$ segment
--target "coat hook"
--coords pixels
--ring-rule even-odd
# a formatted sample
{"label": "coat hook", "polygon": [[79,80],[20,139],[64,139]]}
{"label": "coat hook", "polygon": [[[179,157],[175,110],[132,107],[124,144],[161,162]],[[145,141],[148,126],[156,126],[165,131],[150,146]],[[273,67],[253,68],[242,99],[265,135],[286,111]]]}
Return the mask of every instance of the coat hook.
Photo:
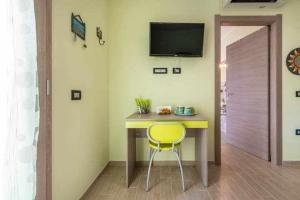
{"label": "coat hook", "polygon": [[105,42],[102,38],[102,32],[100,28],[101,27],[96,27],[96,36],[97,36],[99,40],[99,44],[102,45],[106,44],[105,43]]}

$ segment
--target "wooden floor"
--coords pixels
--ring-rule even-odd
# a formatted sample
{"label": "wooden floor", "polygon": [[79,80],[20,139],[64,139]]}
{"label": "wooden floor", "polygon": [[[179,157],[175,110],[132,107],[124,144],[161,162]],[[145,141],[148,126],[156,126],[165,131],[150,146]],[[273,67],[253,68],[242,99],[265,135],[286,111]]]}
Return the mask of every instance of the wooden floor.
{"label": "wooden floor", "polygon": [[146,176],[147,168],[143,167],[139,168],[135,180],[129,189],[125,187],[125,167],[108,167],[89,192],[83,199],[86,200],[176,200],[182,199],[183,200],[211,200],[215,199],[238,200],[257,200],[261,199],[272,200],[300,200],[300,168],[284,167],[274,166],[267,162],[250,155],[227,144],[222,145],[222,166],[218,167],[213,165],[209,167],[209,188],[204,188],[201,183],[196,181],[196,172],[194,167],[184,167],[185,180],[187,187],[187,191],[182,193],[179,170],[178,167],[153,167],[151,179],[151,188],[149,192],[144,191],[146,180]]}

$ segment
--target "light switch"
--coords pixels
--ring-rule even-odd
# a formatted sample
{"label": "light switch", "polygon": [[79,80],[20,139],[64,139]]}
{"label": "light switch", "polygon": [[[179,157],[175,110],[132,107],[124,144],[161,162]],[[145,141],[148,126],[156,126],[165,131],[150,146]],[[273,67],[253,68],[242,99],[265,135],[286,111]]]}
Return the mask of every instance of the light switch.
{"label": "light switch", "polygon": [[181,68],[173,68],[173,74],[181,74]]}
{"label": "light switch", "polygon": [[81,90],[71,90],[71,100],[81,100]]}

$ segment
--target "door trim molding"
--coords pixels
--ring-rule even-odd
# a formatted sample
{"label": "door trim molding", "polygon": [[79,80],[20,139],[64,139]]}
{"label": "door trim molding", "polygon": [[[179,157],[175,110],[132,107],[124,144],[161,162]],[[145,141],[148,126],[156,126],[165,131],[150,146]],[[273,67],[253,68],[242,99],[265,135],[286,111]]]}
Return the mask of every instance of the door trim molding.
{"label": "door trim molding", "polygon": [[36,198],[34,199],[41,200],[52,200],[52,98],[51,94],[46,94],[49,88],[51,92],[52,70],[52,0],[34,0],[35,8],[36,24],[37,46],[37,56],[38,78],[40,113],[39,135],[37,147],[37,181]]}
{"label": "door trim molding", "polygon": [[219,166],[221,163],[221,144],[220,99],[220,78],[221,72],[219,66],[221,59],[221,26],[270,26],[270,145],[271,163],[278,165],[282,165],[282,15],[266,16],[227,16],[215,15],[215,161]]}

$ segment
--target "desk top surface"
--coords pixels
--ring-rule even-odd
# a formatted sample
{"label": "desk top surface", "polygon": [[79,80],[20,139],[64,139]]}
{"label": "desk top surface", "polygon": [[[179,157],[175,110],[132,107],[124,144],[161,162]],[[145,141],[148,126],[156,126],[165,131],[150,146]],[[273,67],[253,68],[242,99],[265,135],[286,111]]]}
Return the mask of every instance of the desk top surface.
{"label": "desk top surface", "polygon": [[155,113],[144,114],[134,113],[126,118],[126,121],[164,121],[206,121],[208,120],[198,114],[193,116],[178,116],[174,114],[164,115],[159,115]]}

